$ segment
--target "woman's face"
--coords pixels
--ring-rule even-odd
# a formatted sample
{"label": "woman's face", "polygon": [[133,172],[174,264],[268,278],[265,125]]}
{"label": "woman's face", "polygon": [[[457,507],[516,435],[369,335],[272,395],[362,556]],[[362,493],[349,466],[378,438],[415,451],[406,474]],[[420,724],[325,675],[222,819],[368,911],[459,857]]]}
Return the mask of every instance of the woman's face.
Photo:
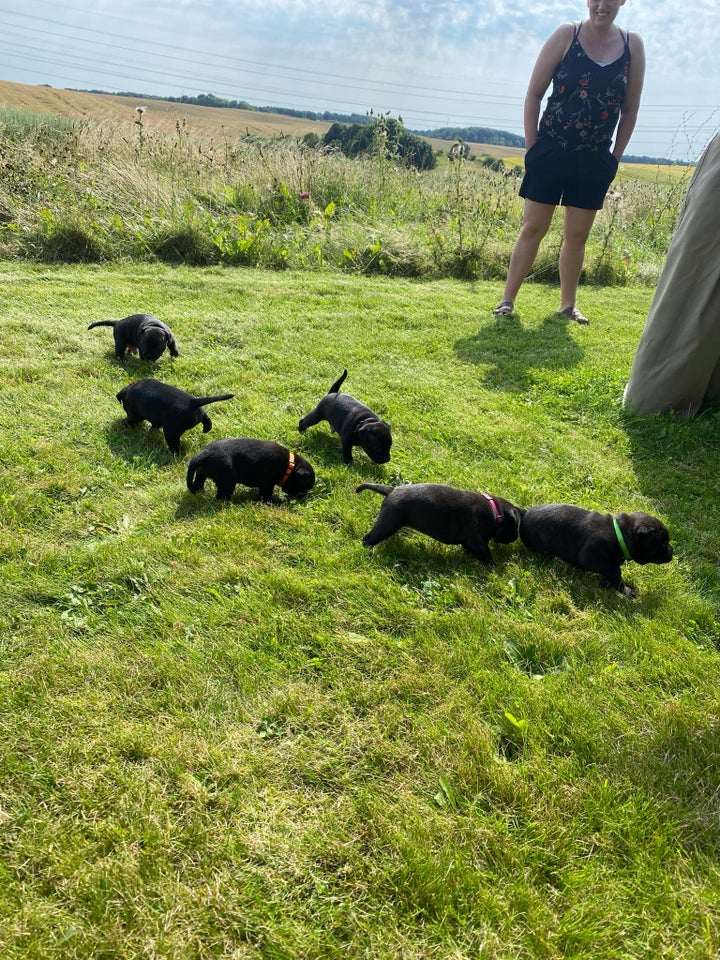
{"label": "woman's face", "polygon": [[587,5],[589,13],[589,19],[594,26],[606,26],[612,24],[616,17],[620,7],[625,4],[625,0],[587,0]]}

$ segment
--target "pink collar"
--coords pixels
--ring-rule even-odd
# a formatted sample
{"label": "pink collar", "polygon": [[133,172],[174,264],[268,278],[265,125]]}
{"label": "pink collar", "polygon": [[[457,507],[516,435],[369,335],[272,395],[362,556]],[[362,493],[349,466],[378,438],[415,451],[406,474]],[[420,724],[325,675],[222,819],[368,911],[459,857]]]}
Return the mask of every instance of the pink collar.
{"label": "pink collar", "polygon": [[486,493],[482,493],[482,496],[487,500],[491,507],[495,516],[496,523],[500,525],[503,521],[503,516],[498,508],[496,503],[492,496]]}

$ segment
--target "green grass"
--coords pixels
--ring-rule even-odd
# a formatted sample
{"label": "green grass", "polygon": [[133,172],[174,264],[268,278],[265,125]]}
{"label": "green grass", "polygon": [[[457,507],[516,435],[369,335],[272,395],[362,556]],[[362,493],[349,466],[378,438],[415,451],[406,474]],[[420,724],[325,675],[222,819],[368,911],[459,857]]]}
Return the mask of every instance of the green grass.
{"label": "green grass", "polygon": [[[689,422],[629,418],[619,403],[652,290],[583,288],[580,303],[593,322],[584,329],[555,317],[557,290],[535,284],[524,287],[517,318],[492,318],[498,285],[188,267],[31,267],[4,263],[0,345],[0,955],[6,960],[37,958],[594,958],[716,957],[720,951],[719,578],[718,407]],[[667,567],[627,567],[637,601],[600,588],[597,577],[531,554],[519,543],[491,547],[498,564],[486,570],[460,551],[406,530],[369,553],[359,542],[379,510],[379,497],[353,491],[365,479],[441,482],[496,493],[525,506],[557,499],[609,511],[645,509],[668,523],[677,559]],[[244,487],[225,505],[185,490],[186,460],[208,440],[237,435],[278,439],[311,459],[319,480],[307,500],[259,505]],[[157,433],[123,427],[115,392],[128,381],[150,374],[197,393],[234,392],[236,399],[213,407],[213,433],[186,433],[180,460],[172,460]],[[348,469],[325,423],[299,436],[296,424],[345,367],[348,389],[391,422],[394,435],[392,461],[378,468],[359,451]],[[181,357],[151,365],[113,360],[110,330],[85,331],[89,322],[141,310],[157,313],[176,333]]]}

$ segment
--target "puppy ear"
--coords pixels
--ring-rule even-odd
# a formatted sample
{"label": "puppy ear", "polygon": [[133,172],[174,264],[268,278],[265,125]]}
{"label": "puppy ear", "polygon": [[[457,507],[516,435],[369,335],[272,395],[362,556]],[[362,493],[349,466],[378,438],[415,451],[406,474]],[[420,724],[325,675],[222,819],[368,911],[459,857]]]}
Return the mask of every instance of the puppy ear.
{"label": "puppy ear", "polygon": [[638,525],[633,532],[633,536],[636,540],[643,541],[654,541],[659,543],[669,539],[669,534],[666,528],[659,521],[654,523],[643,522]]}
{"label": "puppy ear", "polygon": [[521,510],[515,506],[504,512],[504,518],[506,522],[510,519],[516,530],[519,530],[522,514]]}

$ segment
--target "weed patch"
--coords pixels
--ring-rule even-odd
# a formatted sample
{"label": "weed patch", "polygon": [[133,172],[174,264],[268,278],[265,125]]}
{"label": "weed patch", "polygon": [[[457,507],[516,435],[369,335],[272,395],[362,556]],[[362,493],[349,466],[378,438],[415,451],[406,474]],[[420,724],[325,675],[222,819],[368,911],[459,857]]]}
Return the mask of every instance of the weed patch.
{"label": "weed patch", "polygon": [[[109,127],[90,121],[78,122],[3,108],[0,112],[0,126],[5,144],[0,192],[0,240],[3,256],[44,262],[155,261],[170,263],[262,266],[272,269],[318,269],[400,277],[502,279],[521,223],[522,204],[517,195],[519,168],[508,170],[502,162],[472,163],[462,157],[436,169],[419,171],[403,165],[401,155],[382,150],[356,160],[289,136],[267,139],[247,137],[221,145],[193,138],[179,121],[174,135],[155,131],[142,113],[134,121]],[[652,279],[659,269],[680,208],[687,181],[676,177],[639,178],[623,170],[589,240],[585,279],[605,286]],[[557,216],[529,280],[555,283],[561,227]]]}

